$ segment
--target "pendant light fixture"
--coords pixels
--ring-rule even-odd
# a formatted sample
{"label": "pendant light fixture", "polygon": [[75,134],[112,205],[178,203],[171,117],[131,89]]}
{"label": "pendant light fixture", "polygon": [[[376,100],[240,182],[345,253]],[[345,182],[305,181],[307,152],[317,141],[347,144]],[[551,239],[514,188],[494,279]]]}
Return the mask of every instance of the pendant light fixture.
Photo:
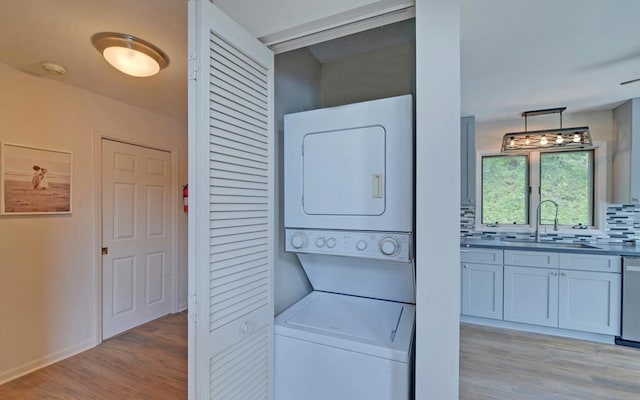
{"label": "pendant light fixture", "polygon": [[[588,127],[562,128],[562,114],[566,109],[566,107],[527,111],[523,112],[522,115],[525,119],[525,131],[508,133],[504,135],[502,143],[502,152],[514,152],[538,149],[561,148],[584,148],[592,146],[592,141]],[[527,118],[533,116],[545,115],[558,113],[560,117],[560,129],[554,129],[531,131],[527,131]]]}
{"label": "pendant light fixture", "polygon": [[108,32],[101,32],[95,34],[91,37],[91,41],[95,48],[101,53],[108,63],[117,69],[126,74],[137,77],[147,77],[155,75],[162,69],[169,65],[169,58],[161,49],[150,43],[134,36],[122,33]]}

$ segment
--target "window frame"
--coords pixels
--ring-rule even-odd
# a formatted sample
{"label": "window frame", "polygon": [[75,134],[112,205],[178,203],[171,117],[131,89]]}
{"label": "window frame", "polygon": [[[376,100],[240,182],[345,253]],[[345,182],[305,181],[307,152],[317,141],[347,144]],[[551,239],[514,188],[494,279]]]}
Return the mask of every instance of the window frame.
{"label": "window frame", "polygon": [[475,181],[476,185],[475,230],[481,232],[519,232],[530,233],[535,231],[535,217],[536,209],[540,201],[540,154],[544,153],[589,150],[593,150],[593,224],[585,229],[575,229],[570,225],[561,225],[556,233],[548,228],[552,226],[548,224],[540,224],[541,233],[550,232],[561,234],[603,234],[605,229],[606,200],[607,192],[607,176],[608,166],[606,142],[595,142],[591,148],[581,149],[548,150],[544,151],[537,150],[518,152],[513,155],[528,155],[529,163],[528,168],[529,194],[527,203],[529,220],[529,224],[512,225],[502,225],[494,226],[490,223],[482,224],[482,196],[482,161],[483,157],[498,156],[504,156],[509,154],[492,151],[476,151],[476,174]]}

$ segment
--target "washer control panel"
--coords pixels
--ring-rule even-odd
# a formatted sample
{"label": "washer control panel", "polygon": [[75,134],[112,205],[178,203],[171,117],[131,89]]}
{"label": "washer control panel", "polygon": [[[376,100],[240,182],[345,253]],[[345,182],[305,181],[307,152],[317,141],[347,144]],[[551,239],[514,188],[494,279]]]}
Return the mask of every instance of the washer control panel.
{"label": "washer control panel", "polygon": [[297,229],[285,229],[286,241],[285,250],[289,252],[322,254],[403,261],[412,261],[412,233],[382,232],[344,231]]}

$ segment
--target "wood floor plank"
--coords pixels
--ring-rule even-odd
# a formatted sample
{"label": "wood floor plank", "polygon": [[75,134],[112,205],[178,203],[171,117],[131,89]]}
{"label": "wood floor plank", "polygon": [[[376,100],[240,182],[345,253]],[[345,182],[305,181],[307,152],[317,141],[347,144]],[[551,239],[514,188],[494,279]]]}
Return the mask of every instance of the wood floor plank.
{"label": "wood floor plank", "polygon": [[161,318],[110,339],[95,348],[0,386],[0,399],[5,400],[165,400],[187,399],[187,316],[185,312]]}
{"label": "wood floor plank", "polygon": [[631,348],[590,342],[467,324],[462,324],[460,350],[460,400],[496,399],[525,400],[640,400],[640,349]]}

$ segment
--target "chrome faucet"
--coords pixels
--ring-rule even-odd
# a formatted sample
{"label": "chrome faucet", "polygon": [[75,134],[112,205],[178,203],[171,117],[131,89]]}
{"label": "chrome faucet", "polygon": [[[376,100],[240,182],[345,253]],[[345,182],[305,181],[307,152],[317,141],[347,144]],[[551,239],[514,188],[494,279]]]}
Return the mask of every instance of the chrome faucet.
{"label": "chrome faucet", "polygon": [[540,241],[539,225],[540,223],[540,211],[542,204],[549,202],[553,204],[555,208],[554,231],[558,231],[558,205],[555,201],[551,200],[544,200],[538,204],[536,211],[535,237],[535,241],[538,242]]}

